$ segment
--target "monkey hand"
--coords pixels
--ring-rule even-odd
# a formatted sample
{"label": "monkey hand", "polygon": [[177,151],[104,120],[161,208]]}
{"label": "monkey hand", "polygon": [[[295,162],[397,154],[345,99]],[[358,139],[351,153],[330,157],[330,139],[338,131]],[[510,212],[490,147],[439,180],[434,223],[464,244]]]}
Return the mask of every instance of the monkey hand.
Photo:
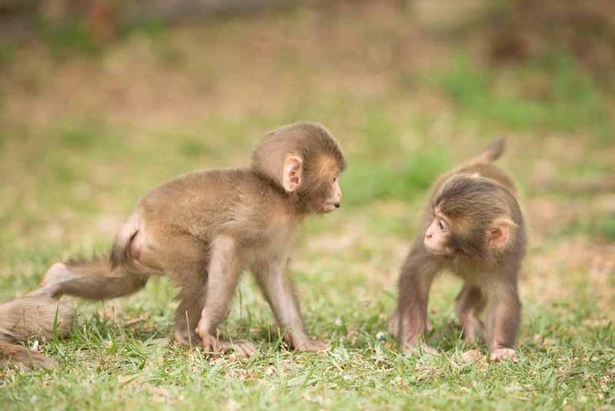
{"label": "monkey hand", "polygon": [[292,340],[290,343],[295,350],[302,352],[328,351],[331,348],[329,344],[322,341],[315,340],[311,340],[307,338],[296,342]]}
{"label": "monkey hand", "polygon": [[514,349],[510,348],[497,348],[492,350],[490,354],[490,358],[489,358],[491,362],[499,362],[503,360],[510,360],[516,363],[519,359]]}
{"label": "monkey hand", "polygon": [[241,356],[246,357],[252,357],[256,352],[256,347],[251,342],[244,340],[237,340],[229,341],[209,335],[202,338],[202,345],[207,352],[219,354],[231,351],[235,352]]}
{"label": "monkey hand", "polygon": [[190,333],[186,330],[176,330],[174,335],[176,344],[183,346],[191,347],[195,345],[202,345],[202,341],[200,336],[196,332]]}

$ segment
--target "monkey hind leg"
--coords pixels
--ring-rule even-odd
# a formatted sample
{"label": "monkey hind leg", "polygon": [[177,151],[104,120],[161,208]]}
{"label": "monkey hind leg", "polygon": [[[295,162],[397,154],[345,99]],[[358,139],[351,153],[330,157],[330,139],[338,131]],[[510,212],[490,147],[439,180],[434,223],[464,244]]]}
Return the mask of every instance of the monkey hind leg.
{"label": "monkey hind leg", "polygon": [[45,275],[41,283],[42,288],[38,293],[47,295],[56,298],[66,294],[92,300],[99,300],[110,299],[130,295],[143,288],[147,282],[148,276],[144,273],[134,273],[121,266],[112,270],[110,261],[105,257],[98,257],[90,260],[70,261],[66,263],[57,263],[52,266]]}
{"label": "monkey hind leg", "polygon": [[485,298],[480,289],[481,288],[465,285],[460,292],[456,299],[456,313],[463,331],[464,340],[471,344],[485,338],[485,328],[484,324],[479,318],[480,312],[484,309],[486,302]]}
{"label": "monkey hind leg", "polygon": [[200,321],[202,308],[204,304],[205,288],[206,280],[203,278],[203,287],[183,287],[179,293],[178,297],[179,301],[179,305],[177,308],[175,318],[175,339],[178,344],[186,346],[200,346],[202,342],[201,338],[195,330]]}

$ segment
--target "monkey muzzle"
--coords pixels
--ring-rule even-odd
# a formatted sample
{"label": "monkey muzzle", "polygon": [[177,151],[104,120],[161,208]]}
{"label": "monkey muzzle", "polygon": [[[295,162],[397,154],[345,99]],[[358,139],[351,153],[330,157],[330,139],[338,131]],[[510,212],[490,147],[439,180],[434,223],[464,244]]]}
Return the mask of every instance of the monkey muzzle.
{"label": "monkey muzzle", "polygon": [[341,202],[337,201],[339,202],[326,202],[322,208],[322,212],[328,213],[340,208],[341,206]]}

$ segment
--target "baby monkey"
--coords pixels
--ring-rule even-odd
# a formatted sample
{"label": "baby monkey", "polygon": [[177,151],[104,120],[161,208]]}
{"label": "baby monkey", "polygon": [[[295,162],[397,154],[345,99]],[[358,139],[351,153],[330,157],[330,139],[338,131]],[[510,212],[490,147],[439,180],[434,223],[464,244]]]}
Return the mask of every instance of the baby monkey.
{"label": "baby monkey", "polygon": [[[515,346],[520,321],[521,305],[518,293],[518,275],[526,246],[526,230],[514,183],[507,175],[492,163],[501,156],[505,147],[504,139],[499,139],[491,143],[481,155],[468,165],[441,177],[432,189],[428,206],[421,225],[420,234],[413,244],[400,273],[398,306],[390,322],[390,332],[398,339],[405,355],[413,352],[426,337],[428,296],[432,282],[437,274],[445,270],[454,273],[465,282],[456,300],[456,312],[466,341],[472,343],[482,337],[488,342],[491,362],[506,359],[517,360]],[[485,308],[487,312],[486,324],[478,317]],[[436,351],[426,344],[423,348],[430,353]]]}
{"label": "baby monkey", "polygon": [[284,334],[285,341],[298,350],[319,350],[328,348],[325,343],[311,340],[306,333],[296,297],[285,270],[297,227],[306,216],[331,212],[340,207],[342,195],[338,179],[345,167],[345,161],[339,144],[325,128],[318,124],[298,123],[282,127],[267,134],[253,153],[251,167],[246,169],[199,171],[176,178],[156,188],[140,200],[135,211],[120,230],[108,257],[54,264],[45,275],[39,293],[56,297],[66,294],[94,300],[101,300],[129,295],[144,287],[150,276],[166,274],[180,287],[175,323],[175,340],[184,345],[202,344],[206,350],[213,352],[232,350],[247,356],[253,355],[255,348],[250,342],[236,340],[228,341],[219,337],[218,326],[226,316],[241,273],[245,269],[252,271]]}

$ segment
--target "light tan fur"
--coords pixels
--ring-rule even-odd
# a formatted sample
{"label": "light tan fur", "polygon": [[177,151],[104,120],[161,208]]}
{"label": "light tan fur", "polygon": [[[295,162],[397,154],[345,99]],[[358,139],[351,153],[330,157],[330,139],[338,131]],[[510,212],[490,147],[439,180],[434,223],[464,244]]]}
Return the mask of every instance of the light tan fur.
{"label": "light tan fur", "polygon": [[[504,140],[496,140],[468,165],[441,177],[432,190],[420,231],[407,257],[400,274],[398,305],[390,321],[389,330],[399,341],[404,353],[412,353],[423,343],[423,349],[432,352],[436,351],[426,344],[428,295],[432,283],[438,272],[449,271],[464,279],[464,285],[456,300],[456,311],[466,341],[473,343],[482,338],[488,341],[491,361],[498,361],[508,358],[516,360],[515,345],[519,326],[521,307],[517,289],[517,277],[525,250],[525,226],[520,207],[516,198],[516,187],[511,179],[491,162],[499,158],[504,149]],[[478,317],[485,308],[487,312],[486,324]]]}
{"label": "light tan fur", "polygon": [[68,302],[59,302],[48,297],[37,295],[32,295],[12,300],[0,305],[0,364],[13,363],[30,367],[36,367],[40,366],[48,368],[58,365],[54,361],[24,347],[17,344],[33,337],[47,339],[52,338],[54,331],[60,336],[65,336],[69,333],[74,316],[73,306]]}
{"label": "light tan fur", "polygon": [[140,200],[135,211],[118,233],[110,257],[55,265],[43,279],[43,290],[53,296],[68,294],[94,299],[107,299],[129,294],[142,288],[150,276],[166,274],[181,288],[179,294],[180,304],[176,314],[175,331],[176,340],[182,344],[201,343],[207,350],[218,351],[233,349],[245,355],[253,355],[255,348],[250,342],[224,341],[218,334],[218,326],[226,315],[242,270],[252,270],[289,343],[298,350],[319,350],[327,345],[308,339],[290,280],[286,274],[286,266],[297,229],[305,217],[311,214],[329,212],[340,206],[341,192],[337,178],[344,168],[344,159],[339,145],[324,127],[316,124],[299,123],[280,128],[267,134],[253,153],[251,168],[245,169],[199,171],[181,176],[157,187]]}

